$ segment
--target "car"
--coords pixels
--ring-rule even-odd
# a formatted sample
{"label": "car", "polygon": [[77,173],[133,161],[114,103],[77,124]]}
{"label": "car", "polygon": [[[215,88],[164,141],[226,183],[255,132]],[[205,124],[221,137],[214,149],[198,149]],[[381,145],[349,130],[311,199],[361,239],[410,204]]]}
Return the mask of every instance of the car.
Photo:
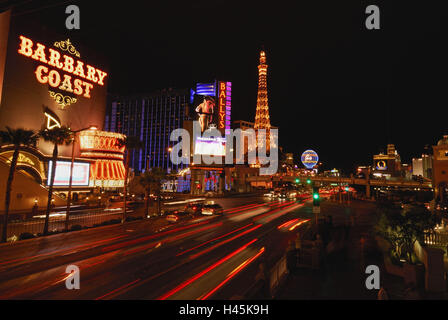
{"label": "car", "polygon": [[265,193],[264,195],[265,197],[274,198],[277,196],[275,192],[273,191],[268,192],[270,193]]}
{"label": "car", "polygon": [[185,206],[184,211],[186,211],[188,213],[193,215],[200,214],[202,210],[203,204],[201,203],[190,203]]}
{"label": "car", "polygon": [[277,197],[281,199],[286,199],[287,197],[287,193],[284,191],[280,191],[279,193],[278,191],[278,195]]}
{"label": "car", "polygon": [[222,215],[223,213],[223,207],[218,204],[207,204],[203,206],[201,212],[204,215]]}
{"label": "car", "polygon": [[288,191],[287,193],[287,197],[291,199],[293,199],[297,197],[298,193],[294,191]]}
{"label": "car", "polygon": [[161,198],[161,200],[169,200],[174,199],[174,196],[170,195],[163,195],[162,193]]}
{"label": "car", "polygon": [[174,210],[175,211],[165,212],[166,220],[172,223],[176,223],[180,221],[188,219],[190,217],[191,217],[188,213],[184,211]]}

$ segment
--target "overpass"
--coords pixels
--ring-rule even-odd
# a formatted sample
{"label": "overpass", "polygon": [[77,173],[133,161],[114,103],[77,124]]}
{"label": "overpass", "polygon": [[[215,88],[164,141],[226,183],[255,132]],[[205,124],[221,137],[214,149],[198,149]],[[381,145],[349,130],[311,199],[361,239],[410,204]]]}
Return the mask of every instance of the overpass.
{"label": "overpass", "polygon": [[272,176],[252,176],[247,178],[247,182],[295,182],[296,179],[300,179],[301,184],[302,183],[309,179],[313,182],[317,182],[322,184],[326,184],[353,185],[366,185],[366,196],[370,198],[370,186],[379,187],[392,187],[409,188],[432,189],[432,183],[427,181],[421,181],[423,182],[401,179],[397,180],[375,179],[362,179],[351,177],[349,178],[339,177],[306,176],[302,175],[291,176],[279,175]]}

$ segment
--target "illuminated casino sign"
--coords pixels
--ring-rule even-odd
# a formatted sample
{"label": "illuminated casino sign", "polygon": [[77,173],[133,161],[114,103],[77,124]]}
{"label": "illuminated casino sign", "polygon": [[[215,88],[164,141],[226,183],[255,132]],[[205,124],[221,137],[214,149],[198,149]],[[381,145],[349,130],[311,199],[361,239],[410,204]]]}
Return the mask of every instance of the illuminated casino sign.
{"label": "illuminated casino sign", "polygon": [[230,132],[231,121],[230,117],[231,107],[231,93],[232,87],[230,82],[219,81],[219,100],[218,104],[219,120],[218,128],[226,133]]}
{"label": "illuminated casino sign", "polygon": [[319,161],[318,155],[315,151],[311,150],[307,150],[302,154],[301,159],[301,160],[304,166],[308,169],[312,169],[318,162],[318,159]]}
{"label": "illuminated casino sign", "polygon": [[125,147],[119,145],[119,139],[125,139],[125,135],[118,133],[108,132],[97,130],[86,130],[79,133],[80,143],[81,157],[86,158],[95,159],[90,168],[90,181],[89,186],[94,187],[111,188],[124,187],[125,169],[123,162]]}
{"label": "illuminated casino sign", "polygon": [[377,161],[376,165],[376,169],[379,170],[387,170],[387,166],[386,161],[382,160],[378,160],[380,161]]}
{"label": "illuminated casino sign", "polygon": [[[91,93],[95,85],[103,86],[107,73],[86,63],[79,59],[80,55],[69,39],[53,43],[55,48],[48,47],[38,42],[35,43],[30,39],[20,34],[20,41],[18,53],[24,56],[39,62],[34,72],[36,79],[39,83],[49,85],[49,95],[63,108],[77,101],[77,96],[81,96],[88,99],[91,98]],[[69,55],[62,53],[62,51],[66,51]]]}

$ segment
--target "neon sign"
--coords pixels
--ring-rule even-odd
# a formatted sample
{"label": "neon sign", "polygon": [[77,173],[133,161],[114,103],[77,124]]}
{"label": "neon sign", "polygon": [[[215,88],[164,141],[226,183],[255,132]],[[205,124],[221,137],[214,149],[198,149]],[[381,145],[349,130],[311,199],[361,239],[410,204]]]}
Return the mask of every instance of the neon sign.
{"label": "neon sign", "polygon": [[[76,95],[91,98],[90,94],[95,84],[103,86],[107,73],[101,70],[89,65],[78,59],[75,59],[70,56],[63,54],[52,48],[47,48],[42,44],[33,42],[32,40],[21,35],[18,53],[24,56],[40,62],[35,71],[35,75],[38,82],[42,84],[47,84],[51,87]],[[76,56],[80,56],[68,39],[67,41],[61,41],[69,48],[74,48],[66,51]],[[56,42],[55,46],[65,51],[60,42]],[[59,96],[59,103],[61,100]]]}
{"label": "neon sign", "polygon": [[377,162],[377,164],[376,169],[379,170],[387,170],[387,166],[385,161],[383,160],[381,160]]}
{"label": "neon sign", "polygon": [[44,114],[46,119],[46,127],[49,131],[50,130],[56,127],[61,128],[61,122],[57,116],[57,115],[47,108],[44,110]]}
{"label": "neon sign", "polygon": [[230,131],[231,123],[230,119],[231,105],[231,82],[219,81],[219,105],[218,103],[219,110],[218,114],[219,116],[219,123],[218,128],[222,131],[226,132]]}
{"label": "neon sign", "polygon": [[117,133],[94,130],[86,130],[80,132],[80,143],[81,157],[86,158],[96,158],[95,162],[91,165],[90,186],[95,186],[109,188],[123,187],[125,178],[125,168],[123,162],[125,147],[118,144],[118,140],[126,137],[125,135]]}
{"label": "neon sign", "polygon": [[225,112],[226,92],[226,87],[225,82],[220,82],[219,85],[220,90],[219,97],[219,124],[218,128],[220,129],[224,129],[225,127]]}
{"label": "neon sign", "polygon": [[302,154],[301,159],[301,160],[303,164],[307,169],[311,169],[317,164],[319,159],[318,155],[315,151],[311,150],[307,150]]}

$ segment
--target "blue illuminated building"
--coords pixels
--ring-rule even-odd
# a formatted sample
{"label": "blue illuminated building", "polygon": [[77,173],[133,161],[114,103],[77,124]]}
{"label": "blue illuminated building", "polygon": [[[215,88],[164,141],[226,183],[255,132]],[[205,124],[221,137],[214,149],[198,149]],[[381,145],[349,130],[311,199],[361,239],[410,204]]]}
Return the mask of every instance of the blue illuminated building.
{"label": "blue illuminated building", "polygon": [[[174,165],[170,160],[170,150],[176,142],[170,142],[170,134],[174,129],[184,128],[184,120],[196,120],[197,116],[192,107],[194,95],[217,97],[223,89],[226,93],[223,108],[225,114],[225,129],[230,128],[231,92],[231,83],[215,80],[208,83],[196,83],[193,89],[168,89],[146,94],[122,96],[118,95],[109,97],[105,119],[104,130],[136,137],[143,142],[143,148],[139,150],[131,150],[130,157],[130,166],[136,174],[144,172],[146,168],[161,167],[169,173],[177,173],[189,166],[185,164]],[[216,189],[219,175],[211,169],[203,172],[200,185],[203,192]],[[169,188],[173,188],[178,192],[190,191],[191,185],[191,175],[187,169],[174,183],[175,187],[171,184]],[[168,181],[163,187],[164,189],[172,181]],[[215,112],[219,112],[218,105]],[[225,88],[220,90],[219,85]]]}
{"label": "blue illuminated building", "polygon": [[184,120],[188,119],[189,90],[179,90],[169,89],[147,94],[128,96],[114,96],[109,99],[104,128],[108,131],[122,133],[128,136],[134,136],[140,139],[143,143],[143,148],[139,150],[132,150],[130,158],[130,166],[136,172],[143,172],[147,166],[164,168],[169,172],[176,172],[186,167],[185,163],[177,165],[170,162],[169,148],[173,146],[173,142],[170,142],[170,135],[173,130],[183,127]]}

